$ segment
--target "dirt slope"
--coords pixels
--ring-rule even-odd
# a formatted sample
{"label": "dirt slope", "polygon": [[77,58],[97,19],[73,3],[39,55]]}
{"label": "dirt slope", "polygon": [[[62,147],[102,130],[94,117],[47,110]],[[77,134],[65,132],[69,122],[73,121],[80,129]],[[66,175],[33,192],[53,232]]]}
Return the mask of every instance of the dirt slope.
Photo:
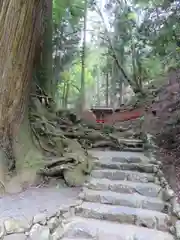
{"label": "dirt slope", "polygon": [[158,90],[155,98],[149,106],[149,108],[145,115],[145,125],[146,131],[148,131],[156,137],[156,142],[160,148],[160,151],[158,151],[159,156],[163,162],[164,170],[168,179],[175,190],[180,200],[180,70],[170,69],[170,70],[167,76],[164,80],[164,84]]}

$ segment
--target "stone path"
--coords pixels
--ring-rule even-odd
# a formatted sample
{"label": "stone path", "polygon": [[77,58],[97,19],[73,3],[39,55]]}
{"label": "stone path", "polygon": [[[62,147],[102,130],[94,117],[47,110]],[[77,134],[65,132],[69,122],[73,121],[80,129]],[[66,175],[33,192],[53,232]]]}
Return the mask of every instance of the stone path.
{"label": "stone path", "polygon": [[63,186],[59,188],[54,187],[42,188],[31,188],[21,193],[12,195],[8,195],[4,197],[0,198],[0,239],[7,240],[47,240],[51,239],[55,240],[59,238],[56,237],[61,235],[63,230],[61,224],[63,219],[65,219],[70,215],[71,207],[77,205],[76,203],[78,196],[80,192],[80,188],[63,188]]}
{"label": "stone path", "polygon": [[[97,159],[95,162],[95,166],[88,180],[84,185],[80,193],[78,188],[57,189],[49,189],[35,192],[31,190],[14,197],[14,201],[12,201],[12,196],[0,199],[0,239],[6,240],[98,240],[171,240],[180,239],[180,222],[173,218],[172,212],[179,213],[178,218],[180,218],[180,207],[175,200],[173,192],[169,187],[160,168],[161,163],[152,158],[148,158],[143,154],[141,148],[141,152],[125,152],[101,151],[90,151]],[[18,220],[19,215],[25,217]],[[132,149],[132,139],[129,143]],[[65,202],[66,206],[62,206]]]}
{"label": "stone path", "polygon": [[170,202],[164,200],[164,192],[161,187],[156,174],[159,165],[157,164],[146,157],[143,153],[102,151],[93,151],[92,154],[100,159],[96,161],[96,167],[92,172],[90,179],[85,185],[79,197],[83,200],[82,204],[76,207],[75,208],[75,215],[66,226],[66,230],[62,239],[65,240],[85,240],[89,239],[102,240],[157,240],[175,240],[174,236],[170,233],[170,229],[172,229],[171,214],[170,212],[171,208]]}
{"label": "stone path", "polygon": [[78,195],[80,191],[80,188],[67,188],[69,187],[63,188],[50,187],[46,188],[45,187],[41,188],[31,188],[23,192],[18,194],[10,195],[0,198],[0,220],[2,221],[3,219],[12,218],[18,218],[20,219],[25,216],[27,219],[31,219],[35,216],[42,213],[46,213],[50,215],[57,211],[61,206],[66,204],[67,207],[67,205],[71,206],[77,199]]}

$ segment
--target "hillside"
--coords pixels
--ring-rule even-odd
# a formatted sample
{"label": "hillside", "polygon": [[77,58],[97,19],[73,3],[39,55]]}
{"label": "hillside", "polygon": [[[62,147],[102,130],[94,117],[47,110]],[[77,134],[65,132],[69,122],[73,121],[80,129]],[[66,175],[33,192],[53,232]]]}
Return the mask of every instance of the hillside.
{"label": "hillside", "polygon": [[145,110],[145,115],[144,128],[155,137],[156,144],[161,149],[157,152],[163,163],[163,167],[167,177],[178,195],[179,195],[180,191],[180,70],[170,69],[166,77],[162,86],[157,88],[156,93],[156,97],[150,102],[148,102],[148,107],[146,112]]}

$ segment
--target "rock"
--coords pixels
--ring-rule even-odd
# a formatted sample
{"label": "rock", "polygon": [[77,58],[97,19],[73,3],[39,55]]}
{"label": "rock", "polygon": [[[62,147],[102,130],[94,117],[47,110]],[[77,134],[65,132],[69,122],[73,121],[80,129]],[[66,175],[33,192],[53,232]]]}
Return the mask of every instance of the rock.
{"label": "rock", "polygon": [[0,240],[5,234],[5,230],[4,223],[2,222],[0,222]]}
{"label": "rock", "polygon": [[162,166],[162,162],[160,161],[155,162],[159,165],[160,168]]}
{"label": "rock", "polygon": [[79,200],[76,200],[76,202],[75,206],[81,205],[83,201],[81,199],[77,199]]}
{"label": "rock", "polygon": [[155,156],[153,156],[155,155],[151,153],[151,156],[149,156],[150,160],[151,161],[155,163],[157,163],[157,160]]}
{"label": "rock", "polygon": [[61,214],[65,213],[69,211],[70,207],[69,205],[65,206],[67,205],[62,205],[64,206],[61,206],[59,210],[60,214]]}
{"label": "rock", "polygon": [[164,187],[167,185],[167,182],[165,178],[163,177],[161,177],[160,180],[161,185]]}
{"label": "rock", "polygon": [[163,199],[164,201],[168,201],[174,197],[175,195],[174,191],[172,189],[168,188],[166,189],[164,189],[163,192]]}
{"label": "rock", "polygon": [[153,219],[152,215],[150,218],[149,216],[145,217],[144,215],[143,219],[141,216],[137,216],[136,221],[135,219],[135,224],[138,226],[142,226],[148,228],[156,228],[156,218],[155,215]]}
{"label": "rock", "polygon": [[31,229],[29,235],[30,240],[50,240],[50,231],[48,227],[40,225],[41,224],[35,224]]}
{"label": "rock", "polygon": [[47,221],[47,215],[44,213],[40,213],[36,215],[35,215],[33,219],[33,224],[39,223],[43,225],[45,225]]}
{"label": "rock", "polygon": [[70,210],[70,206],[69,205],[65,206],[67,205],[64,205],[60,207],[56,215],[56,216],[61,218],[64,219],[63,215],[64,216],[67,216],[65,215],[69,214]]}
{"label": "rock", "polygon": [[154,183],[158,185],[160,185],[160,182],[158,177],[154,177]]}
{"label": "rock", "polygon": [[85,227],[82,221],[82,223],[77,221],[76,223],[75,221],[71,223],[64,235],[64,237],[66,237],[72,239],[97,239],[97,232],[86,226]]}
{"label": "rock", "polygon": [[59,226],[54,232],[52,235],[52,240],[58,240],[63,237],[64,233],[64,228],[61,226]]}
{"label": "rock", "polygon": [[180,214],[180,206],[175,197],[172,203],[172,211],[173,215],[179,218],[180,216],[179,212]]}
{"label": "rock", "polygon": [[22,233],[26,231],[30,228],[30,224],[25,220],[27,219],[20,220],[16,220],[12,218],[10,219],[8,219],[4,221],[4,226],[7,234],[18,233]]}
{"label": "rock", "polygon": [[56,228],[57,228],[60,223],[60,220],[56,217],[52,217],[48,222],[47,224],[50,230],[51,231],[52,231]]}
{"label": "rock", "polygon": [[5,236],[3,240],[27,240],[27,238],[25,234],[13,234]]}
{"label": "rock", "polygon": [[175,228],[177,240],[180,240],[180,221],[177,221],[175,225]]}
{"label": "rock", "polygon": [[[176,196],[174,196],[170,201],[171,205],[172,203],[173,208],[177,206],[175,205],[179,205],[178,202],[178,200]],[[179,208],[180,210],[180,207],[178,206]]]}
{"label": "rock", "polygon": [[177,212],[176,215],[179,220],[180,218],[180,212]]}
{"label": "rock", "polygon": [[158,170],[157,175],[159,177],[163,177],[164,175],[162,171],[163,170]]}
{"label": "rock", "polygon": [[63,218],[67,219],[71,217],[72,217],[71,212],[72,211],[67,211],[69,212],[66,212],[62,214]]}
{"label": "rock", "polygon": [[153,172],[156,173],[158,172],[159,168],[158,166],[153,166]]}
{"label": "rock", "polygon": [[173,226],[171,226],[169,230],[170,233],[174,235],[175,235],[176,231],[175,227]]}

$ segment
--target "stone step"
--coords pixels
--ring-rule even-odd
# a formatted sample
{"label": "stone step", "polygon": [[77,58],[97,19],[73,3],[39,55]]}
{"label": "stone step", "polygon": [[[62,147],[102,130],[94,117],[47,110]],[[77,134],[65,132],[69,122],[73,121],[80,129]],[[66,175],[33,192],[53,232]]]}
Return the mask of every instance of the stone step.
{"label": "stone step", "polygon": [[103,240],[137,240],[175,240],[173,236],[170,234],[166,232],[162,232],[157,230],[150,229],[143,227],[139,227],[128,224],[119,224],[114,222],[110,222],[103,220],[89,219],[85,219],[77,217],[69,224],[65,233],[63,240],[73,239],[80,240],[86,239]]}
{"label": "stone step", "polygon": [[123,139],[118,139],[119,144],[123,144],[128,148],[143,148],[144,144],[143,142],[139,142],[127,141]]}
{"label": "stone step", "polygon": [[72,237],[74,238],[60,238],[63,240],[93,240],[95,239],[89,238],[76,238]]}
{"label": "stone step", "polygon": [[153,183],[142,183],[127,181],[120,181],[116,180],[112,181],[108,179],[103,179],[103,178],[100,180],[95,178],[91,178],[87,184],[86,182],[86,187],[90,188],[88,189],[101,190],[109,190],[115,192],[132,194],[135,193],[137,193],[143,196],[152,197],[156,197],[161,198],[162,196],[161,186]]}
{"label": "stone step", "polygon": [[98,191],[85,188],[84,188],[82,193],[79,195],[81,199],[86,201],[93,202],[98,202],[103,204],[118,205],[131,207],[136,208],[140,208],[144,209],[153,210],[161,212],[163,212],[167,211],[167,204],[161,200],[157,198],[146,197],[136,193],[133,194],[133,197],[129,194],[115,193],[117,192],[107,191]]}
{"label": "stone step", "polygon": [[94,170],[91,172],[91,176],[95,178],[106,178],[112,180],[126,180],[136,182],[144,182],[142,183],[150,182],[154,182],[154,175],[149,173],[142,173],[135,171],[125,171],[117,170],[105,169],[102,169],[98,170]]}
{"label": "stone step", "polygon": [[136,139],[128,138],[129,139],[125,138],[118,138],[119,143],[120,142],[131,143],[143,143],[144,141],[140,139]]}
{"label": "stone step", "polygon": [[142,153],[128,152],[122,151],[124,152],[112,151],[105,151],[89,150],[88,152],[95,157],[96,157],[101,160],[101,159],[104,160],[104,159],[111,160],[114,162],[131,163],[147,163],[151,160]]}
{"label": "stone step", "polygon": [[120,151],[124,152],[123,151],[127,152],[127,151],[131,152],[135,152],[140,153],[144,151],[144,148],[140,147],[139,147],[127,146],[129,147],[125,147]]}
{"label": "stone step", "polygon": [[155,165],[154,164],[136,163],[123,163],[113,162],[109,160],[110,161],[105,160],[107,161],[101,160],[97,160],[96,162],[95,160],[96,167],[99,168],[114,169],[123,170],[127,170],[143,172],[148,173],[153,173]]}
{"label": "stone step", "polygon": [[140,209],[122,206],[104,204],[88,202],[83,202],[82,205],[75,207],[75,214],[78,216],[88,218],[93,218],[101,220],[107,220],[122,223],[132,224],[149,228],[156,229],[163,231],[169,231],[169,228],[171,225],[170,217],[166,214],[159,212],[150,210]]}
{"label": "stone step", "polygon": [[[110,158],[109,156],[108,160],[111,160],[111,162],[126,163],[140,163],[138,164],[143,163],[147,163],[148,161],[149,160],[143,161],[141,158],[137,157],[131,157],[127,158],[119,157],[114,157]],[[103,158],[101,158],[101,160],[106,160]]]}

